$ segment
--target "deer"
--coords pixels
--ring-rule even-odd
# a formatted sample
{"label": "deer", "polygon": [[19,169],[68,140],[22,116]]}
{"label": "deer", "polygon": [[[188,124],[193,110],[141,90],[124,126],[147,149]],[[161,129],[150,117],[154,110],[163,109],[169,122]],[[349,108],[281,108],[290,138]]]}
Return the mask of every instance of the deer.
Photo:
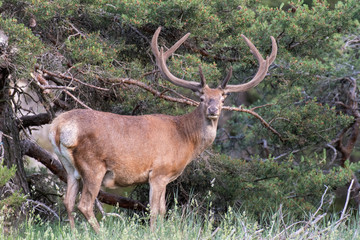
{"label": "deer", "polygon": [[150,188],[149,194],[150,216],[150,228],[153,229],[157,216],[163,217],[166,211],[166,205],[165,194],[167,185],[181,175],[187,165],[213,143],[216,136],[217,127],[223,104],[227,95],[232,92],[244,92],[258,85],[265,77],[271,63],[275,60],[277,53],[277,47],[276,40],[271,35],[272,49],[271,54],[264,59],[252,42],[242,34],[241,36],[245,41],[259,64],[257,72],[253,78],[246,83],[234,85],[227,84],[232,76],[232,68],[229,69],[226,76],[217,88],[209,88],[199,65],[200,82],[187,80],[176,77],[169,71],[166,61],[186,40],[191,33],[187,33],[170,48],[164,52],[163,47],[158,48],[158,37],[162,27],[158,27],[152,38],[151,47],[157,65],[163,78],[175,85],[196,92],[200,98],[200,103],[192,112],[182,115],[175,116],[159,114],[155,114],[134,116],[122,115],[86,109],[76,109],[62,113],[53,120],[49,133],[49,138],[56,154],[67,172],[67,187],[64,202],[67,211],[71,229],[75,228],[73,212],[76,197],[79,191],[80,180],[82,183],[82,190],[80,199],[77,206],[95,231],[99,233],[100,227],[94,215],[93,207],[101,186],[109,188],[130,186],[149,182]]}

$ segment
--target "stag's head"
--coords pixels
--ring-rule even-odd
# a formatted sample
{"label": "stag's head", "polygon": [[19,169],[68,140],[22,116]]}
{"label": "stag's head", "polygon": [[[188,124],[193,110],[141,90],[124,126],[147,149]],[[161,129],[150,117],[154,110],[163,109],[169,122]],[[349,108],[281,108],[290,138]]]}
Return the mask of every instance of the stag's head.
{"label": "stag's head", "polygon": [[201,108],[203,112],[207,119],[212,120],[216,120],[219,118],[224,101],[226,97],[226,95],[223,90],[218,88],[214,89],[211,88],[207,86],[205,86],[199,94],[200,94],[200,103],[199,108]]}
{"label": "stag's head", "polygon": [[277,45],[275,40],[271,35],[272,47],[271,55],[264,59],[257,49],[248,38],[241,34],[241,36],[250,48],[251,51],[259,63],[259,68],[252,80],[246,83],[237,85],[229,85],[227,84],[232,75],[232,67],[228,72],[225,78],[217,88],[210,88],[206,83],[205,79],[200,65],[199,68],[200,82],[188,81],[174,76],[169,70],[166,64],[166,60],[171,56],[190,35],[190,32],[184,36],[165,52],[164,52],[162,47],[158,50],[158,37],[161,30],[160,26],[156,31],[152,39],[151,46],[154,55],[155,55],[157,64],[163,77],[177,86],[183,87],[195,91],[200,98],[200,105],[199,105],[207,119],[216,120],[219,118],[224,101],[227,95],[232,92],[244,92],[258,85],[265,77],[271,63],[275,60],[277,52]]}

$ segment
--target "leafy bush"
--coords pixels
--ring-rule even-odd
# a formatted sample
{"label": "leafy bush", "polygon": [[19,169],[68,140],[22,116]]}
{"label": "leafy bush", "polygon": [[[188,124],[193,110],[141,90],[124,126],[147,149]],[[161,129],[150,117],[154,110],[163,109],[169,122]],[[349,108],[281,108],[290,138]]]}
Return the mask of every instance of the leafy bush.
{"label": "leafy bush", "polygon": [[9,168],[3,165],[3,159],[1,159],[0,166],[0,223],[1,233],[8,231],[11,226],[11,224],[14,219],[19,217],[19,212],[20,207],[25,200],[25,196],[19,191],[14,190],[10,180],[15,174],[16,170],[16,166],[12,166],[9,170]]}
{"label": "leafy bush", "polygon": [[44,49],[44,46],[40,39],[33,34],[30,29],[24,26],[24,24],[20,23],[14,18],[7,18],[9,19],[0,18],[0,29],[2,29],[9,38],[9,49],[13,49],[10,51],[10,55],[12,62],[16,67],[15,72],[19,78],[24,77],[28,77],[30,73],[33,69],[38,57]]}
{"label": "leafy bush", "polygon": [[15,174],[16,170],[16,166],[12,166],[10,169],[3,165],[3,159],[0,163],[0,188],[2,189],[0,193],[0,211],[3,211],[8,212],[13,207],[19,207],[24,200],[24,197],[22,193],[16,191],[14,192],[9,186],[5,186],[9,181]]}
{"label": "leafy bush", "polygon": [[[267,214],[275,213],[281,204],[294,219],[301,219],[317,209],[321,198],[326,188],[329,188],[327,199],[330,203],[334,203],[335,191],[338,187],[342,187],[352,179],[352,172],[351,167],[344,168],[340,167],[333,167],[329,169],[326,160],[326,152],[320,156],[314,156],[313,158],[303,157],[298,163],[292,155],[278,161],[272,158],[267,159],[255,158],[250,161],[231,158],[226,155],[217,155],[212,157],[207,161],[194,162],[186,169],[184,174],[175,183],[171,184],[170,192],[178,192],[180,201],[188,200],[184,193],[193,192],[196,201],[203,202],[205,198],[208,205],[211,202],[215,212],[221,213],[225,212],[229,206],[246,210],[247,215],[260,220]],[[330,208],[335,206],[330,204]]]}

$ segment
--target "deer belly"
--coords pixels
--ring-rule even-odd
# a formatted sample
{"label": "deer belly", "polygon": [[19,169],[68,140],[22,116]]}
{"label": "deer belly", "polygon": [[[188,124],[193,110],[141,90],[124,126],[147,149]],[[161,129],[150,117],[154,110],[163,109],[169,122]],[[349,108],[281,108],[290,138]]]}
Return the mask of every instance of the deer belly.
{"label": "deer belly", "polygon": [[120,171],[116,171],[108,170],[103,179],[102,185],[108,188],[124,187],[133,185],[147,182],[149,177],[149,173],[148,172],[136,173],[124,170],[119,172]]}

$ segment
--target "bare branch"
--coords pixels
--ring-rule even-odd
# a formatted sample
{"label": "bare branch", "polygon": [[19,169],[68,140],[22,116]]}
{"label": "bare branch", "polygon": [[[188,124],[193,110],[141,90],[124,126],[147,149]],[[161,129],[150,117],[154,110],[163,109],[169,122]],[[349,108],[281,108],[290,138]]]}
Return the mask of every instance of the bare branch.
{"label": "bare branch", "polygon": [[21,127],[26,128],[32,126],[39,126],[50,123],[50,122],[52,119],[49,113],[40,113],[40,114],[34,115],[30,115],[24,116],[19,119],[18,125],[21,125]]}
{"label": "bare branch", "polygon": [[70,91],[64,90],[64,92],[72,98],[81,105],[86,108],[91,110],[93,110],[89,107],[79,99],[69,92]]}
{"label": "bare branch", "polygon": [[326,194],[328,190],[328,188],[329,187],[325,186],[326,188],[321,198],[321,202],[319,207],[306,223],[306,224],[295,232],[290,235],[290,237],[291,239],[298,238],[301,233],[305,232],[304,235],[303,235],[299,238],[302,239],[306,238],[306,236],[309,233],[304,231],[310,226],[314,225],[326,215],[326,213],[316,216],[321,209],[324,203],[324,199]]}
{"label": "bare branch", "polygon": [[347,196],[345,204],[343,209],[342,212],[340,219],[340,220],[344,218],[345,216],[346,210],[350,199],[350,195],[352,188],[352,187],[354,183],[354,179],[352,179],[349,187],[347,192]]}
{"label": "bare branch", "polygon": [[74,81],[80,83],[80,84],[97,90],[104,91],[108,91],[111,89],[105,88],[98,87],[88,83],[86,83],[78,79],[71,76],[68,76],[64,74],[59,73],[55,73],[45,69],[42,69],[41,71],[51,76],[52,77],[54,77],[67,80],[70,81]]}
{"label": "bare branch", "polygon": [[52,214],[59,220],[60,220],[60,218],[56,212],[49,207],[43,203],[38,201],[35,201],[30,199],[26,199],[26,203],[29,204],[31,204],[36,205],[32,208],[37,209],[39,208],[39,206]]}
{"label": "bare branch", "polygon": [[231,107],[227,106],[223,106],[223,110],[233,111],[244,112],[248,113],[252,115],[261,121],[262,124],[272,132],[279,137],[281,141],[285,141],[284,140],[279,132],[278,132],[272,127],[258,114],[250,109],[245,109],[240,106],[239,108]]}
{"label": "bare branch", "polygon": [[105,79],[99,78],[99,80],[110,83],[128,84],[137,86],[150,92],[155,96],[172,102],[184,103],[188,105],[194,106],[198,106],[200,104],[197,102],[192,100],[180,98],[177,98],[165,95],[161,92],[158,91],[154,89],[142,82],[134,79],[128,78],[111,78]]}
{"label": "bare branch", "polygon": [[69,21],[65,21],[76,31],[76,34],[74,35],[69,36],[68,39],[72,36],[79,35],[85,38],[86,38],[86,35],[84,34]]}

